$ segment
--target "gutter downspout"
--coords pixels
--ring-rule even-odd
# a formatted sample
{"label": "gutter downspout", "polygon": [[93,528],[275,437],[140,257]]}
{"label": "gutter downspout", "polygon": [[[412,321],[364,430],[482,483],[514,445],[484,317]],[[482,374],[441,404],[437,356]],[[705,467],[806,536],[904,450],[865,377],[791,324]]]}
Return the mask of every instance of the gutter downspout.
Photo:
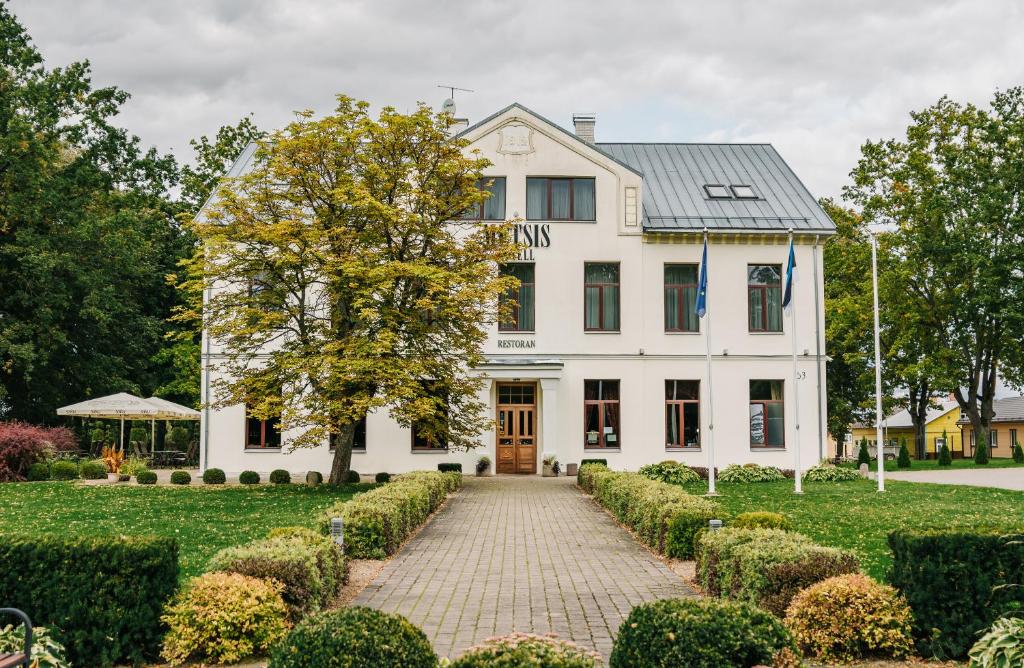
{"label": "gutter downspout", "polygon": [[822,354],[821,337],[821,322],[818,269],[818,255],[819,235],[815,234],[812,255],[814,270],[815,329],[816,352],[817,398],[819,462],[825,459],[823,429],[822,402],[822,371],[821,358]]}

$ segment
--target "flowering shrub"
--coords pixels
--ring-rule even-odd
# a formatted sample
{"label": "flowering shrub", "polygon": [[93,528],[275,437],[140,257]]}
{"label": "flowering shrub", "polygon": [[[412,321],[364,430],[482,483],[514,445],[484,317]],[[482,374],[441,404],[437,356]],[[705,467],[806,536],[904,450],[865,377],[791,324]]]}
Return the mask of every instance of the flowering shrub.
{"label": "flowering shrub", "polygon": [[700,481],[700,476],[694,471],[682,463],[670,460],[667,460],[656,464],[650,464],[643,466],[638,470],[640,474],[650,479],[672,484],[681,484]]}
{"label": "flowering shrub", "polygon": [[788,531],[793,529],[791,523],[787,517],[779,513],[764,511],[753,511],[739,514],[728,524],[732,528],[756,528],[779,529]]}
{"label": "flowering shrub", "polygon": [[[51,636],[49,630],[44,627],[34,627],[32,631],[31,656],[32,661],[31,668],[70,668],[70,664],[65,657],[65,648]],[[10,625],[0,628],[0,656],[11,653],[21,653],[25,646],[24,625]]]}
{"label": "flowering shrub", "polygon": [[971,665],[980,668],[999,668],[1024,665],[1024,620],[1017,618],[1000,618],[995,621],[987,633],[974,644],[969,653]]}
{"label": "flowering shrub", "polygon": [[717,475],[720,482],[737,483],[773,482],[785,480],[786,476],[780,469],[770,466],[760,466],[756,464],[734,465],[728,466]]}
{"label": "flowering shrub", "polygon": [[169,605],[161,619],[170,628],[164,640],[162,656],[175,666],[188,661],[220,663],[234,663],[252,655],[265,652],[286,635],[288,628],[286,620],[287,609],[280,595],[282,585],[274,581],[264,580],[234,573],[208,573],[193,580]]}
{"label": "flowering shrub", "polygon": [[568,641],[559,640],[556,636],[542,636],[517,632],[506,636],[488,639],[480,645],[471,648],[458,659],[451,663],[451,668],[484,668],[504,666],[542,666],[546,668],[594,668],[601,665],[599,654],[582,648]]}
{"label": "flowering shrub", "polygon": [[787,626],[804,652],[827,662],[847,662],[865,658],[900,658],[909,654],[912,647],[910,609],[894,588],[878,583],[862,574],[847,574],[822,581],[798,593],[791,602],[785,620]]}
{"label": "flowering shrub", "polygon": [[840,467],[822,463],[807,470],[804,475],[804,480],[810,482],[827,482],[857,480],[861,478],[860,474],[857,470],[846,467]]}

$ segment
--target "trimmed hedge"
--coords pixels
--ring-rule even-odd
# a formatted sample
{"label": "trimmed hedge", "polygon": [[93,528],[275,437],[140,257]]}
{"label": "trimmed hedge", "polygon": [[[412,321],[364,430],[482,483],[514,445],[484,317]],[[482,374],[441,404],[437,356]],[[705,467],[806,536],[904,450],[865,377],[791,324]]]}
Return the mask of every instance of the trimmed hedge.
{"label": "trimmed hedge", "polygon": [[26,479],[29,481],[45,481],[50,479],[50,466],[45,462],[35,462],[29,466],[26,475]]}
{"label": "trimmed hedge", "polygon": [[588,464],[599,464],[607,467],[608,462],[607,459],[601,458],[583,458],[580,462],[580,468]]}
{"label": "trimmed hedge", "polygon": [[462,473],[462,463],[440,463],[436,466],[439,472],[455,472]]}
{"label": "trimmed hedge", "polygon": [[918,652],[927,657],[964,658],[981,631],[990,627],[997,618],[1008,612],[1024,607],[1024,563],[1024,534],[1003,534],[993,531],[972,532],[944,530],[914,532],[901,530],[889,534],[888,542],[893,554],[893,566],[888,579],[905,597],[914,614],[913,633]]}
{"label": "trimmed hedge", "polygon": [[239,476],[239,483],[246,485],[255,485],[260,483],[260,475],[254,471],[243,471]]}
{"label": "trimmed hedge", "polygon": [[599,464],[587,464],[579,469],[578,485],[614,514],[620,522],[632,528],[643,542],[659,552],[671,557],[687,559],[692,557],[694,537],[707,526],[708,521],[720,514],[716,502],[689,494],[677,486],[653,480],[636,473],[614,472]]}
{"label": "trimmed hedge", "polygon": [[226,480],[226,474],[222,469],[216,468],[210,468],[203,473],[202,478],[204,484],[211,485],[218,485],[225,484]]}
{"label": "trimmed hedge", "polygon": [[776,529],[746,529],[726,528],[718,531],[701,533],[696,542],[697,579],[707,594],[751,603],[780,617],[784,616],[793,597],[801,590],[819,581],[839,575],[858,572],[858,559],[850,552],[818,545],[802,534]]}
{"label": "trimmed hedge", "polygon": [[600,655],[572,643],[554,637],[516,632],[506,636],[491,638],[480,645],[471,648],[450,664],[451,668],[508,668],[533,666],[547,668],[598,668],[601,664]]}
{"label": "trimmed hedge", "polygon": [[192,478],[188,471],[181,470],[176,470],[171,473],[170,478],[170,483],[174,485],[190,485]]}
{"label": "trimmed hedge", "polygon": [[91,480],[95,480],[106,479],[108,471],[106,464],[101,460],[87,460],[80,463],[79,468],[79,475],[82,479]]}
{"label": "trimmed hedge", "polygon": [[729,523],[729,528],[746,528],[750,529],[755,528],[778,529],[790,532],[793,528],[791,523],[787,517],[780,513],[764,511],[752,511],[739,514]]}
{"label": "trimmed hedge", "polygon": [[349,469],[345,475],[345,482],[352,484],[359,483],[361,479],[360,475],[356,470]]}
{"label": "trimmed hedge", "polygon": [[437,659],[430,642],[422,631],[400,615],[384,613],[370,608],[356,606],[310,616],[294,628],[271,652],[269,668],[306,668],[312,666],[331,666],[389,668],[436,668]]}
{"label": "trimmed hedge", "polygon": [[156,484],[158,477],[156,472],[151,470],[145,470],[137,472],[136,476],[136,480],[139,485],[151,485]]}
{"label": "trimmed hedge", "polygon": [[321,531],[328,536],[331,517],[342,517],[344,521],[344,543],[347,556],[353,558],[380,559],[394,553],[402,542],[446,499],[447,495],[459,489],[462,483],[462,474],[453,472],[447,473],[427,471],[418,471],[397,476],[391,483],[357,495],[348,501],[328,508],[321,515]]}
{"label": "trimmed hedge", "polygon": [[792,637],[780,621],[768,613],[747,604],[689,598],[660,600],[634,607],[619,629],[610,658],[610,668],[722,668],[728,666],[772,665],[780,654],[792,653],[795,649]]}
{"label": "trimmed hedge", "polygon": [[375,477],[375,482],[381,484],[390,482],[391,478],[390,474],[386,472],[378,472]]}
{"label": "trimmed hedge", "polygon": [[74,665],[110,666],[116,663],[139,663],[158,656],[164,629],[160,621],[162,608],[175,592],[179,576],[177,544],[173,538],[139,537],[110,537],[0,536],[0,598],[4,605],[24,610],[35,624],[49,628],[56,640],[65,646],[68,660]]}
{"label": "trimmed hedge", "polygon": [[287,470],[277,469],[271,472],[269,476],[269,482],[273,484],[291,484],[291,475]]}

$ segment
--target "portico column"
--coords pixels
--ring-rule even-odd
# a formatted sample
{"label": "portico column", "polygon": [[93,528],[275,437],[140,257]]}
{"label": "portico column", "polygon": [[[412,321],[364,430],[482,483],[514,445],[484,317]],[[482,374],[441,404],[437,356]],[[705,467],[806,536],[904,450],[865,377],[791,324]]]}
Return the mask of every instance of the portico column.
{"label": "portico column", "polygon": [[555,452],[564,469],[568,449],[559,442],[559,421],[561,416],[558,399],[559,379],[555,378],[540,379],[542,409],[541,418],[542,452]]}

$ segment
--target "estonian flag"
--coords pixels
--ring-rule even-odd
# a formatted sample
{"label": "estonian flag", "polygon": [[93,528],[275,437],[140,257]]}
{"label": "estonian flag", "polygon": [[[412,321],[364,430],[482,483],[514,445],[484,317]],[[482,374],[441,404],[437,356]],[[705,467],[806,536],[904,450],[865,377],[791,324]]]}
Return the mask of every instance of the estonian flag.
{"label": "estonian flag", "polygon": [[784,309],[787,313],[791,310],[792,306],[793,286],[798,277],[793,240],[791,237],[790,241],[785,286],[782,305]]}
{"label": "estonian flag", "polygon": [[703,318],[707,312],[707,239],[705,236],[699,279],[698,291],[695,311],[699,318]]}

